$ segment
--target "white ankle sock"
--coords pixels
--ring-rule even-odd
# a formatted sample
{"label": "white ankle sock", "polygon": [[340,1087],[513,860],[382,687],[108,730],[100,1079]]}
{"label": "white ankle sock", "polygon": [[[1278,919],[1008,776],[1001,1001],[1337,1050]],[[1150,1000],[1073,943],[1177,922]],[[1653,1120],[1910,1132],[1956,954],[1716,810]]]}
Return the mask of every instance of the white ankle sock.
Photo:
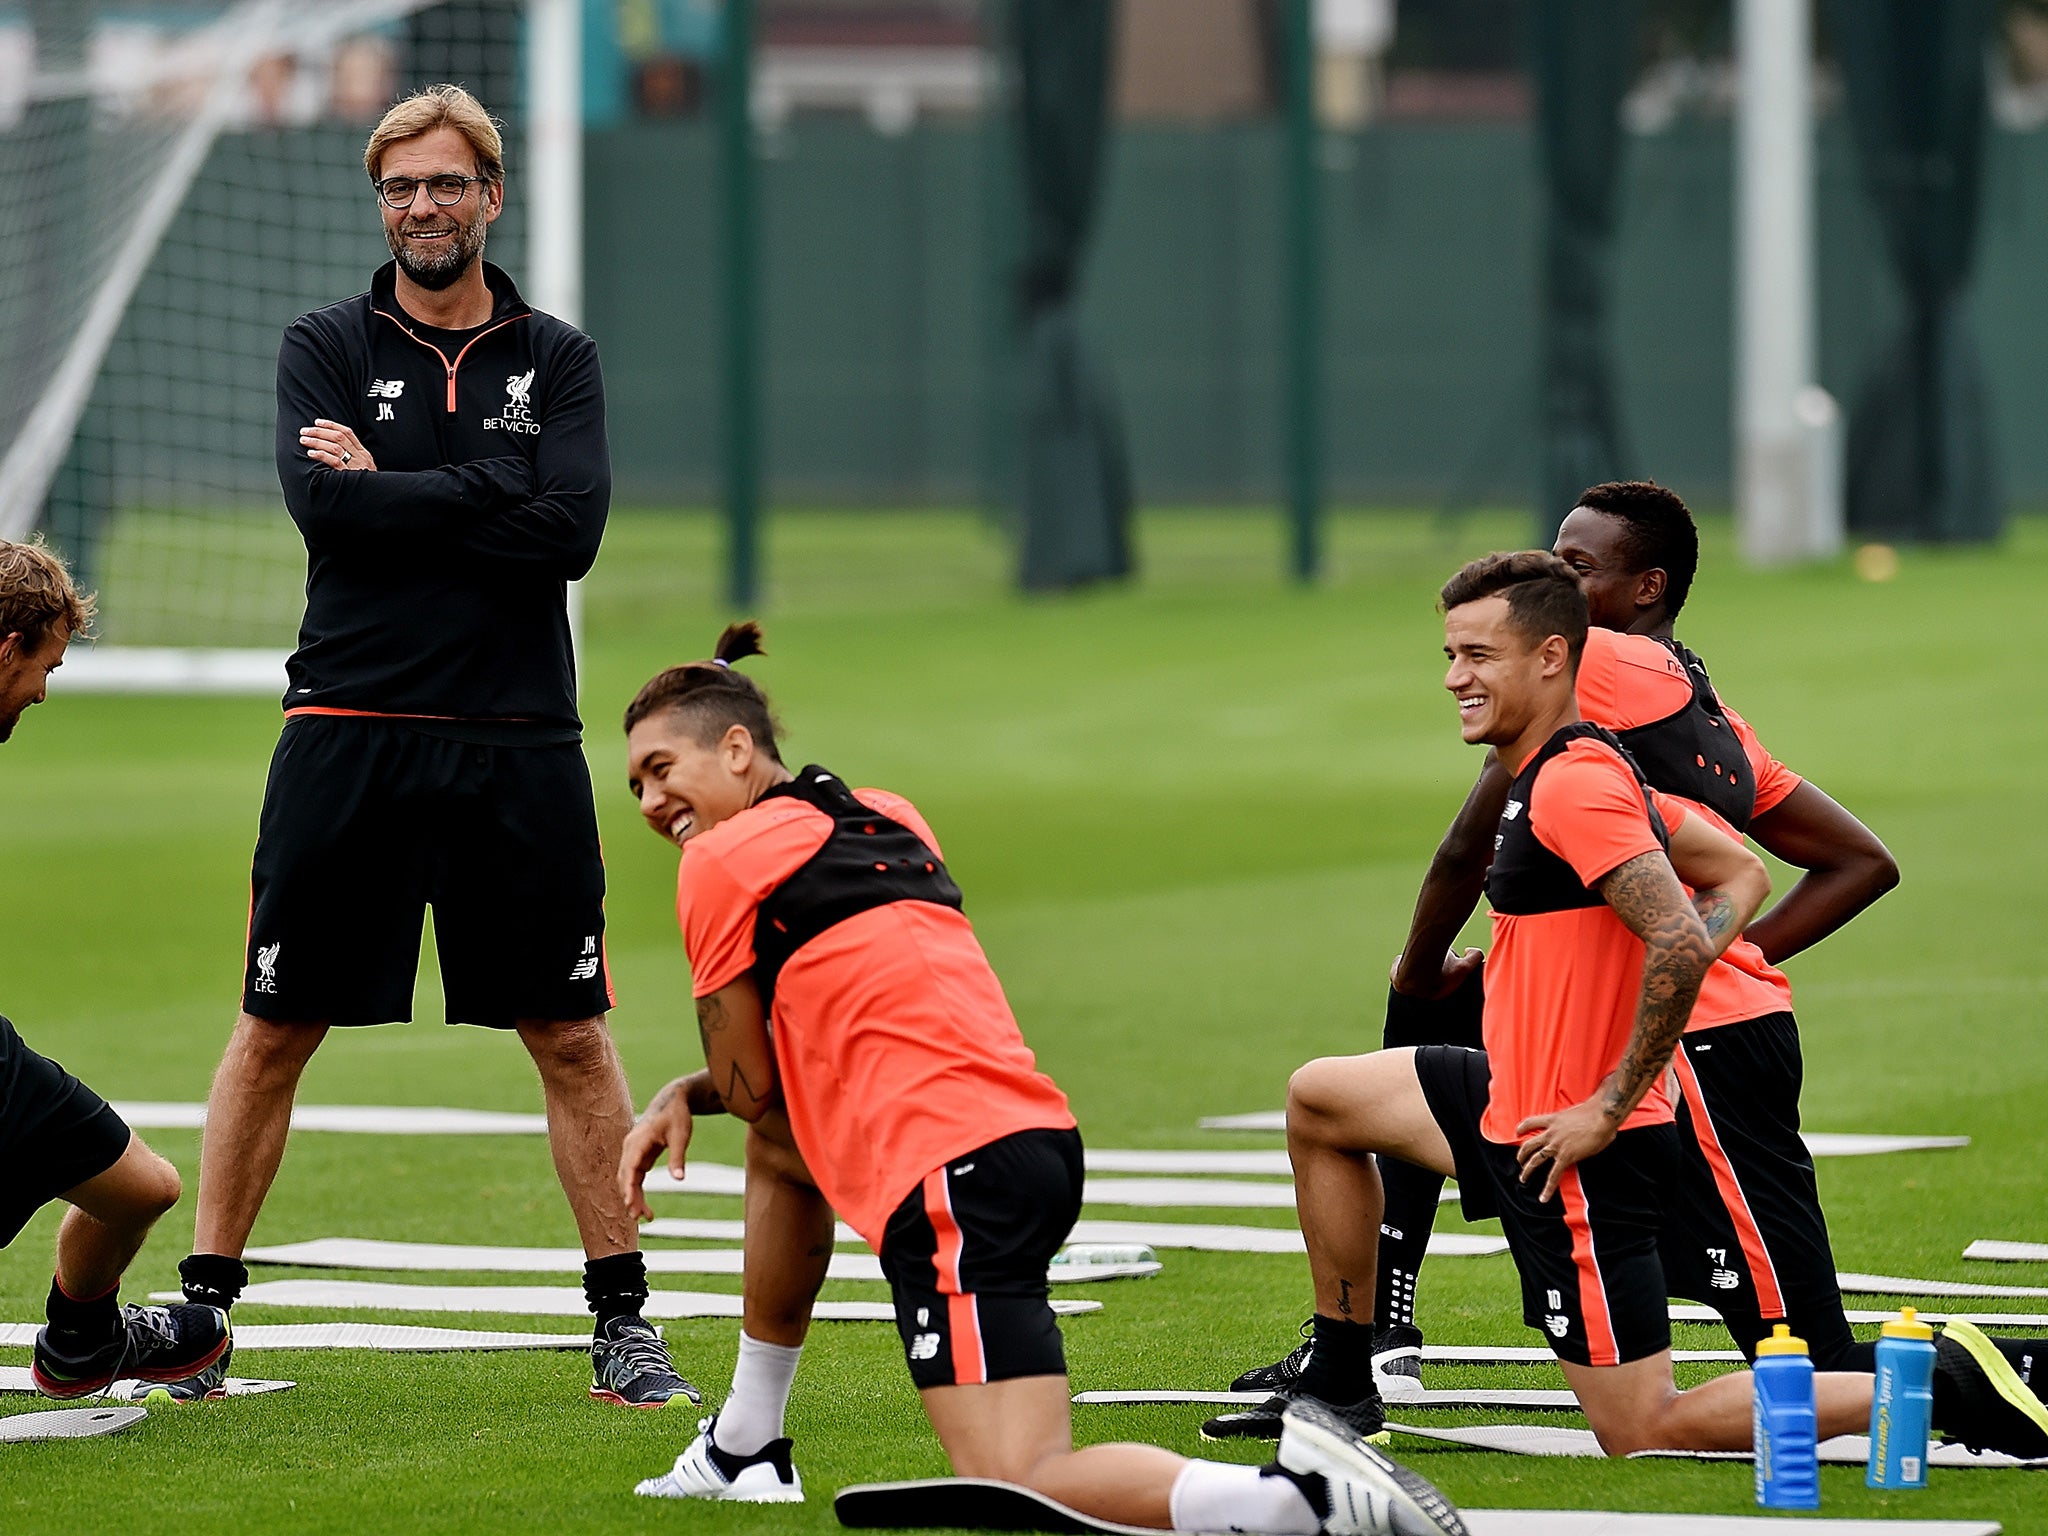
{"label": "white ankle sock", "polygon": [[1170,1491],[1169,1506],[1173,1529],[1180,1532],[1242,1531],[1274,1536],[1314,1536],[1322,1524],[1299,1488],[1288,1477],[1264,1476],[1256,1467],[1191,1460],[1186,1464]]}
{"label": "white ankle sock", "polygon": [[801,1353],[801,1346],[780,1346],[757,1340],[742,1331],[731,1391],[719,1411],[713,1440],[720,1450],[736,1456],[751,1456],[784,1434],[785,1411]]}

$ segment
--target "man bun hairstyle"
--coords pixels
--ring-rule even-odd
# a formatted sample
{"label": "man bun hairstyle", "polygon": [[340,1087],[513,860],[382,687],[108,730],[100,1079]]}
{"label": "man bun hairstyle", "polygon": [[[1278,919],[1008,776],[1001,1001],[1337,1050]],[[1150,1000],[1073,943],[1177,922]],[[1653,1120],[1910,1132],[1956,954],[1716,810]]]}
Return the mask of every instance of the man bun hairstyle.
{"label": "man bun hairstyle", "polygon": [[0,540],[0,638],[18,633],[29,650],[39,650],[57,624],[62,623],[71,638],[87,637],[96,606],[96,596],[78,593],[63,559],[38,539],[24,543]]}
{"label": "man bun hairstyle", "polygon": [[444,126],[455,128],[468,142],[476,158],[478,174],[493,186],[503,184],[503,144],[500,127],[474,95],[457,84],[438,84],[423,88],[389,107],[370,135],[364,151],[364,166],[372,183],[379,181],[382,155],[394,144],[415,138]]}
{"label": "man bun hairstyle", "polygon": [[1699,553],[1698,528],[1687,506],[1675,492],[1652,481],[1617,481],[1591,486],[1579,495],[1576,505],[1614,518],[1626,525],[1623,544],[1636,575],[1659,568],[1667,575],[1663,601],[1666,615],[1675,618],[1685,602],[1697,571]]}
{"label": "man bun hairstyle", "polygon": [[1444,612],[1494,595],[1506,598],[1512,626],[1535,646],[1552,635],[1561,635],[1567,640],[1573,669],[1577,667],[1589,626],[1589,609],[1579,577],[1572,567],[1547,549],[1489,554],[1462,567],[1441,589],[1439,607]]}
{"label": "man bun hairstyle", "polygon": [[623,728],[628,734],[642,721],[667,710],[681,715],[699,744],[712,747],[734,724],[745,726],[757,746],[777,762],[781,762],[777,738],[780,729],[764,692],[751,678],[736,670],[733,664],[750,656],[765,655],[761,627],[749,619],[728,625],[720,634],[711,658],[665,669],[643,686],[624,712]]}

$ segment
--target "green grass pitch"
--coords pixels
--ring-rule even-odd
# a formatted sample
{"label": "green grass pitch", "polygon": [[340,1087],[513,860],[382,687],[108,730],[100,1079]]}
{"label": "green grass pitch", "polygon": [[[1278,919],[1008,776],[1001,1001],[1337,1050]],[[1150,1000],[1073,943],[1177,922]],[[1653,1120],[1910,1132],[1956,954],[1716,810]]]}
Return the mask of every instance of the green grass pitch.
{"label": "green grass pitch", "polygon": [[[1443,529],[1420,515],[1336,518],[1328,582],[1308,592],[1283,585],[1278,526],[1245,516],[1174,514],[1143,523],[1146,578],[1130,588],[1035,601],[1008,594],[1000,543],[970,517],[787,515],[774,526],[768,660],[752,665],[788,721],[790,756],[911,795],[935,825],[1027,1033],[1098,1146],[1279,1145],[1195,1131],[1198,1115],[1278,1107],[1289,1070],[1311,1056],[1376,1046],[1385,979],[1425,859],[1476,770],[1444,691],[1433,589],[1459,559],[1524,537],[1506,517]],[[2048,649],[2048,523],[2026,520],[1996,552],[1908,552],[1896,581],[1870,585],[1843,564],[1776,574],[1740,569],[1720,526],[1680,631],[1776,752],[1865,816],[1900,856],[1902,889],[1793,969],[1807,1045],[1806,1123],[1817,1129],[1968,1133],[1968,1150],[1823,1163],[1821,1184],[1844,1267],[1950,1278],[2027,1279],[1960,1262],[1970,1238],[2048,1239],[2042,1129],[2048,1060],[2040,769],[2048,750],[2040,656]],[[944,1470],[886,1326],[820,1324],[800,1375],[791,1421],[812,1501],[786,1509],[654,1504],[631,1495],[693,1432],[690,1412],[634,1413],[589,1402],[580,1357],[247,1353],[241,1372],[296,1378],[292,1394],[169,1412],[111,1440],[0,1447],[0,1531],[235,1531],[823,1532],[836,1485]],[[7,935],[0,1003],[28,1038],[113,1097],[201,1099],[234,1013],[250,848],[277,709],[270,701],[64,697],[61,686],[0,754],[0,931]],[[703,517],[619,516],[590,587],[585,709],[611,868],[610,952],[622,1002],[613,1019],[638,1099],[698,1055],[671,903],[675,855],[640,827],[624,788],[618,709],[652,669],[706,653],[719,621],[716,529]],[[256,1236],[272,1243],[325,1236],[570,1245],[576,1236],[540,1138],[399,1138],[306,1134],[295,1139]],[[1306,1310],[1306,1267],[1281,1257],[1170,1254],[1158,1280],[1092,1289],[1107,1309],[1066,1326],[1075,1387],[1212,1386],[1289,1345]],[[442,1025],[429,969],[416,1024],[334,1037],[310,1069],[305,1100],[537,1109],[537,1084],[515,1041]],[[1746,1466],[1551,1462],[1400,1445],[1397,1449],[1466,1505],[1750,1511]],[[1869,1493],[1857,1468],[1823,1472],[1825,1514],[2000,1517],[2010,1532],[2048,1530],[2048,1476],[1938,1472],[1924,1495]],[[1424,1277],[1419,1310],[1434,1342],[1527,1343],[1505,1258],[1437,1260]],[[131,1272],[128,1296],[169,1286],[190,1239],[197,1133],[151,1132],[188,1187]],[[57,1212],[46,1210],[0,1258],[0,1321],[39,1318]],[[1194,1454],[1201,1410],[1077,1409],[1080,1439],[1150,1438]],[[735,1324],[669,1324],[677,1361],[716,1400],[730,1378]],[[1467,1384],[1557,1384],[1548,1368],[1462,1373]],[[732,1160],[732,1126],[703,1124],[698,1153]],[[417,1317],[404,1321],[543,1328],[536,1320]],[[244,1323],[333,1317],[247,1308]],[[692,1200],[696,1214],[737,1215],[736,1200]]]}

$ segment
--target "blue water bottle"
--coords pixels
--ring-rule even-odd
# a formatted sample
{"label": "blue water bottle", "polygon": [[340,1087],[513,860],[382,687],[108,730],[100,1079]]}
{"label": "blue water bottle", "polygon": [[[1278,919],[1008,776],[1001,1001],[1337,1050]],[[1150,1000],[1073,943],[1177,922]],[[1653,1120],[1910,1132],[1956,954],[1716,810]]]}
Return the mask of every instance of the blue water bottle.
{"label": "blue water bottle", "polygon": [[1788,1324],[1775,1324],[1772,1337],[1759,1342],[1754,1368],[1753,1427],[1756,1502],[1763,1507],[1782,1509],[1816,1509],[1820,1505],[1817,1460],[1817,1417],[1814,1372],[1806,1342],[1791,1335]]}
{"label": "blue water bottle", "polygon": [[1898,1319],[1884,1323],[1875,1351],[1876,1376],[1873,1390],[1866,1483],[1871,1488],[1916,1489],[1926,1487],[1932,1399],[1931,1383],[1936,1354],[1931,1327],[1917,1320],[1915,1309],[1906,1307]]}

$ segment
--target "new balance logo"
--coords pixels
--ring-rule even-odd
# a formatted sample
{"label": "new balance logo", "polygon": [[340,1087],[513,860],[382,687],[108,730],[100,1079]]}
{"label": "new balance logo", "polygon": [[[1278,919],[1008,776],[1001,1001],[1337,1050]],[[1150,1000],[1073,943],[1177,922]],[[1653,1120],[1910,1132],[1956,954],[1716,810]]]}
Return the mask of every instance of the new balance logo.
{"label": "new balance logo", "polygon": [[275,941],[258,949],[256,957],[259,975],[253,989],[260,993],[274,995],[277,991],[275,969],[281,948],[281,941]]}
{"label": "new balance logo", "polygon": [[1544,1317],[1544,1326],[1554,1338],[1563,1339],[1570,1329],[1570,1322],[1567,1316],[1555,1314],[1549,1314]]}
{"label": "new balance logo", "polygon": [[376,420],[381,421],[390,421],[395,420],[395,413],[391,404],[387,402],[379,402]]}
{"label": "new balance logo", "polygon": [[602,957],[598,950],[597,939],[593,934],[584,940],[583,955],[571,968],[569,979],[573,981],[582,981],[594,978],[600,969]]}
{"label": "new balance logo", "polygon": [[1724,1268],[1716,1268],[1711,1274],[1709,1283],[1712,1288],[1719,1290],[1734,1290],[1740,1287],[1740,1277],[1737,1272]]}
{"label": "new balance logo", "polygon": [[924,1361],[936,1358],[942,1337],[936,1333],[927,1332],[913,1335],[908,1351],[908,1359],[915,1361]]}
{"label": "new balance logo", "polygon": [[372,399],[396,400],[403,395],[405,380],[393,380],[373,379],[367,394]]}
{"label": "new balance logo", "polygon": [[1524,808],[1524,803],[1516,800],[1508,800],[1503,815],[1503,820],[1512,821],[1516,819]]}

